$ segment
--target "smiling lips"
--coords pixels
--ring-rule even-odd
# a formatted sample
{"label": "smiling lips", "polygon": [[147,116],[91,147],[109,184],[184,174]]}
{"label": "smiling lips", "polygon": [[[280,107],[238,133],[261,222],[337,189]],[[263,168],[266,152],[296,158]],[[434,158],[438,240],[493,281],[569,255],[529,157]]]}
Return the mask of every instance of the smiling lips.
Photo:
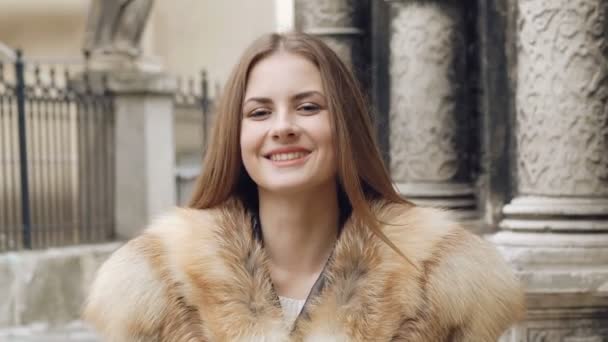
{"label": "smiling lips", "polygon": [[269,159],[274,165],[281,166],[290,166],[299,164],[305,161],[307,156],[312,152],[303,148],[284,148],[275,150],[270,153],[265,155],[265,158]]}
{"label": "smiling lips", "polygon": [[272,154],[269,158],[273,161],[286,161],[290,160],[299,159],[304,157],[309,153],[301,152],[292,152],[290,153],[286,153]]}

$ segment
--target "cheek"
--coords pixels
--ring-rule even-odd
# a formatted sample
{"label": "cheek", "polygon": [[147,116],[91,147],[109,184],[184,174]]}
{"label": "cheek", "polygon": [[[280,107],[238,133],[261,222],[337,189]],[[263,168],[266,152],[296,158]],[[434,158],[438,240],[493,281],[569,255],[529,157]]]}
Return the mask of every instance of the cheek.
{"label": "cheek", "polygon": [[311,131],[314,135],[313,139],[317,142],[318,146],[323,149],[323,158],[324,168],[336,169],[337,161],[334,136],[329,120],[325,120],[319,121],[315,127],[311,127]]}
{"label": "cheek", "polygon": [[316,140],[326,149],[328,154],[332,156],[334,155],[335,148],[335,144],[333,131],[331,127],[331,124],[328,119],[321,121],[319,126],[315,129],[316,135]]}
{"label": "cheek", "polygon": [[251,165],[257,158],[261,146],[263,141],[263,135],[258,132],[260,130],[247,124],[243,124],[241,127],[240,141],[241,157],[246,168],[249,169]]}

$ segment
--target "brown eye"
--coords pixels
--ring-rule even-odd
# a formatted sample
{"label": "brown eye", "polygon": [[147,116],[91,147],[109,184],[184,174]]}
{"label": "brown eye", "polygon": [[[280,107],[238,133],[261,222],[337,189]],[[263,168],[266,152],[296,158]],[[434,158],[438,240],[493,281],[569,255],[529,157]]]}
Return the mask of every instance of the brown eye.
{"label": "brown eye", "polygon": [[300,105],[297,109],[298,111],[303,113],[306,114],[314,114],[320,111],[321,109],[322,108],[318,105],[313,103],[307,103]]}
{"label": "brown eye", "polygon": [[271,112],[270,110],[263,108],[259,108],[261,109],[257,109],[250,112],[247,116],[253,118],[262,118],[270,114]]}

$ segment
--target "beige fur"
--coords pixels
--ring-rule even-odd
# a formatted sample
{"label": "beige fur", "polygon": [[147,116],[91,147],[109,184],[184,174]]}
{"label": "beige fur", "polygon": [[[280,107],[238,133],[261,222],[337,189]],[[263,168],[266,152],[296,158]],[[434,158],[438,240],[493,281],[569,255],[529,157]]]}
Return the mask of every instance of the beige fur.
{"label": "beige fur", "polygon": [[458,341],[495,341],[507,327],[522,316],[524,310],[522,290],[508,266],[488,243],[458,227],[441,211],[416,207],[408,208],[397,205],[375,205],[373,210],[384,225],[383,231],[414,264],[407,262],[364,227],[351,221],[347,222],[324,274],[325,286],[312,294],[293,330],[283,324],[280,304],[271,284],[264,250],[252,237],[249,218],[241,207],[235,204],[212,210],[179,209],[154,224],[141,235],[117,251],[101,268],[91,290],[84,316],[110,341]]}

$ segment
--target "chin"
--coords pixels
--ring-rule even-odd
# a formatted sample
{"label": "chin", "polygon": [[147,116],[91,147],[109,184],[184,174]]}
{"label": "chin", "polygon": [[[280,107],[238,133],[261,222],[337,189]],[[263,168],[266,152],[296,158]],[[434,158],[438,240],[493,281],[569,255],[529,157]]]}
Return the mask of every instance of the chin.
{"label": "chin", "polygon": [[299,192],[306,189],[311,187],[313,185],[306,182],[279,182],[275,182],[262,184],[258,186],[268,192],[280,194],[292,194],[296,192]]}
{"label": "chin", "polygon": [[330,186],[335,183],[335,179],[331,178],[327,180],[306,177],[295,179],[277,179],[280,177],[276,177],[263,182],[257,183],[259,188],[260,188],[267,192],[279,194],[292,195],[295,193],[299,193],[314,190],[318,190],[322,187]]}

